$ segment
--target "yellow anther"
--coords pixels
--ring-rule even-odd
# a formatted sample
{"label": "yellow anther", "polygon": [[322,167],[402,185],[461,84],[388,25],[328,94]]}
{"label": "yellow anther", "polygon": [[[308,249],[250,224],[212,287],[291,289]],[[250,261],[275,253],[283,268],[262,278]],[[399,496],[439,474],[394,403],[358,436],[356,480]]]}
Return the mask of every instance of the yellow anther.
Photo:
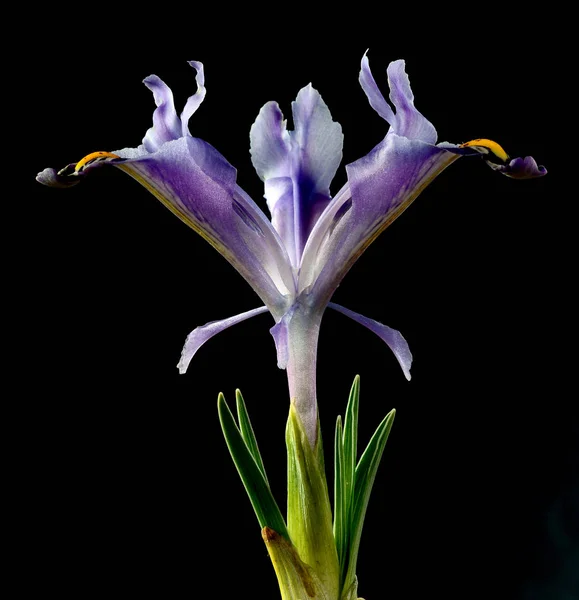
{"label": "yellow anther", "polygon": [[90,154],[81,159],[76,165],[74,169],[75,173],[78,173],[88,165],[96,161],[108,159],[117,159],[122,158],[117,155],[109,152],[98,151]]}
{"label": "yellow anther", "polygon": [[489,139],[479,138],[480,139],[475,139],[462,144],[461,143],[461,147],[473,147],[477,148],[486,149],[486,153],[490,152],[491,153],[502,161],[506,162],[509,158],[508,154],[505,151],[499,144]]}

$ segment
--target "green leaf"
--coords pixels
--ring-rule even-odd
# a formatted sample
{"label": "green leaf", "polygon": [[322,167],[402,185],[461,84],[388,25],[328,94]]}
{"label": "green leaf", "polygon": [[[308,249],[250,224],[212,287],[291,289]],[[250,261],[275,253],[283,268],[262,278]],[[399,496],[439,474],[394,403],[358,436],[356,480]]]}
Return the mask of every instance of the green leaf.
{"label": "green leaf", "polygon": [[346,500],[344,490],[344,468],[343,435],[341,416],[337,416],[334,445],[334,521],[333,530],[340,567],[342,568],[345,554],[347,550],[347,543],[346,536],[348,525],[346,511]]}
{"label": "green leaf", "polygon": [[345,465],[344,472],[346,478],[345,483],[348,490],[348,498],[352,498],[353,492],[354,477],[357,457],[357,443],[358,421],[359,404],[360,378],[357,374],[354,380],[350,393],[345,416],[343,440]]}
{"label": "green leaf", "polygon": [[259,450],[257,442],[242,395],[240,390],[236,390],[236,402],[239,426],[240,426],[240,432],[247,447],[254,459],[263,476],[264,480],[269,484],[262,459]]}
{"label": "green leaf", "polygon": [[371,439],[356,468],[353,507],[350,524],[350,547],[347,573],[344,582],[343,589],[347,589],[355,579],[356,566],[362,530],[369,499],[380,461],[393,423],[396,410],[391,410],[380,424]]}
{"label": "green leaf", "polygon": [[351,519],[353,507],[354,486],[357,455],[357,439],[359,404],[360,377],[356,376],[352,385],[346,409],[345,423],[343,428],[340,416],[336,425],[335,446],[334,451],[335,455],[334,500],[334,535],[339,558],[341,579],[342,584],[348,562],[350,539]]}
{"label": "green leaf", "polygon": [[269,527],[289,540],[289,536],[284,519],[272,494],[264,474],[258,465],[242,434],[235,421],[222,393],[218,397],[218,409],[220,422],[225,439],[231,455],[253,507],[261,527]]}
{"label": "green leaf", "polygon": [[[342,485],[344,497],[343,503],[344,507],[345,533],[345,546],[349,553],[350,540],[351,534],[351,525],[354,500],[355,473],[357,457],[358,420],[359,406],[360,378],[357,374],[351,388],[346,411],[343,436],[343,447],[344,465],[343,472],[344,480]],[[344,554],[344,564],[342,564],[342,570],[341,575],[344,576],[344,569],[348,556]]]}

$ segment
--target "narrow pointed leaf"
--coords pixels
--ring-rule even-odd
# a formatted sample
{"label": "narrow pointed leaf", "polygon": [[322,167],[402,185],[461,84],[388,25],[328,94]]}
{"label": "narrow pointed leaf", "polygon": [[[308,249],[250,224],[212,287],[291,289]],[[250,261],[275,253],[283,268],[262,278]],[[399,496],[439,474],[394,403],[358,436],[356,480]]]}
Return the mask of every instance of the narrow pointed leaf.
{"label": "narrow pointed leaf", "polygon": [[349,521],[353,505],[354,485],[357,456],[357,441],[359,402],[360,380],[359,376],[356,376],[352,386],[347,406],[344,425],[343,441],[344,453],[344,469],[347,518]]}
{"label": "narrow pointed leaf", "polygon": [[239,426],[241,435],[247,447],[254,459],[263,476],[264,479],[269,486],[265,469],[259,450],[257,442],[251,423],[246,407],[245,403],[240,390],[236,390],[236,402]]}
{"label": "narrow pointed leaf", "polygon": [[283,536],[289,539],[285,521],[273,496],[266,480],[246,444],[231,412],[225,401],[224,396],[220,393],[218,397],[218,407],[220,422],[225,439],[231,455],[255,512],[261,527],[270,527]]}
{"label": "narrow pointed leaf", "polygon": [[344,450],[345,458],[352,467],[352,478],[356,467],[357,453],[357,440],[358,422],[359,404],[360,382],[360,377],[357,375],[354,380],[347,405],[344,426]]}
{"label": "narrow pointed leaf", "polygon": [[353,531],[351,527],[354,501],[354,494],[355,474],[357,455],[357,444],[360,379],[357,375],[352,385],[346,409],[342,441],[343,452],[341,473],[342,479],[341,487],[342,493],[341,504],[343,529],[342,534],[342,540],[343,544],[340,556],[341,578],[341,584],[348,568],[350,540]]}
{"label": "narrow pointed leaf", "polygon": [[344,580],[344,590],[354,581],[356,566],[363,524],[370,495],[378,468],[395,416],[395,410],[392,410],[382,421],[371,439],[356,468],[355,477],[355,484],[350,534],[350,548],[347,574]]}
{"label": "narrow pointed leaf", "polygon": [[334,521],[333,530],[340,567],[342,573],[344,556],[347,544],[346,539],[347,526],[345,510],[345,496],[343,486],[344,478],[343,433],[341,416],[338,416],[336,421],[334,452]]}

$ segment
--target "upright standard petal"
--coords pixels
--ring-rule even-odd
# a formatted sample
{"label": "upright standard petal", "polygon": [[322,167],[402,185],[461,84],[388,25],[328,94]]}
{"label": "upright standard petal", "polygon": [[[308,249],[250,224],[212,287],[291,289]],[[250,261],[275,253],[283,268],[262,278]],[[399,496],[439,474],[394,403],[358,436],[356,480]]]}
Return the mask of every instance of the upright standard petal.
{"label": "upright standard petal", "polygon": [[175,108],[173,94],[170,88],[156,75],[149,75],[143,82],[153,93],[155,103],[157,107],[153,114],[153,126],[147,131],[140,147],[134,149],[131,158],[135,158],[141,154],[156,152],[163,144],[185,136],[190,136],[188,123],[190,118],[196,111],[205,98],[206,93],[203,63],[196,61],[189,61],[189,65],[195,69],[197,89],[195,93],[189,97],[179,118]]}
{"label": "upright standard petal", "polygon": [[366,94],[370,104],[379,115],[391,125],[391,131],[401,136],[418,139],[427,143],[435,144],[437,139],[437,132],[433,125],[414,107],[414,96],[411,89],[408,76],[405,71],[405,61],[401,60],[393,61],[389,66],[387,71],[390,88],[390,98],[396,110],[394,112],[382,94],[371,72],[367,55],[365,54],[362,61],[359,79],[362,88]]}
{"label": "upright standard petal", "polygon": [[387,70],[390,93],[390,98],[396,109],[396,121],[393,131],[399,135],[412,139],[416,139],[431,144],[435,144],[437,140],[437,133],[432,123],[419,112],[414,105],[414,96],[411,89],[408,76],[405,71],[405,61],[401,60],[397,60],[390,63]]}
{"label": "upright standard petal", "polygon": [[155,75],[150,75],[143,82],[153,93],[155,103],[157,107],[153,114],[153,126],[147,131],[143,140],[143,145],[146,150],[151,153],[156,151],[165,143],[177,139],[181,136],[181,122],[176,112],[174,104],[173,94],[171,90],[160,78]]}
{"label": "upright standard petal", "polygon": [[189,63],[196,71],[196,75],[197,91],[191,96],[188,99],[181,115],[181,132],[183,136],[190,135],[188,124],[190,118],[197,110],[204,99],[206,94],[206,89],[204,85],[205,81],[203,64],[198,61],[189,61]]}
{"label": "upright standard petal", "polygon": [[265,182],[265,191],[264,195],[270,212],[272,225],[283,241],[293,266],[297,267],[298,262],[295,245],[294,230],[294,200],[293,183],[291,175],[291,156],[292,142],[282,113],[277,103],[269,102],[263,106],[250,130],[250,150],[252,161],[258,175]]}
{"label": "upright standard petal", "polygon": [[252,161],[258,174],[265,182],[265,195],[272,217],[272,222],[286,246],[294,267],[298,267],[306,241],[319,216],[330,201],[329,186],[341,161],[343,137],[340,125],[332,120],[330,112],[318,92],[309,85],[301,90],[292,106],[295,131],[287,131],[287,124],[277,103],[269,102],[261,110],[250,132]]}

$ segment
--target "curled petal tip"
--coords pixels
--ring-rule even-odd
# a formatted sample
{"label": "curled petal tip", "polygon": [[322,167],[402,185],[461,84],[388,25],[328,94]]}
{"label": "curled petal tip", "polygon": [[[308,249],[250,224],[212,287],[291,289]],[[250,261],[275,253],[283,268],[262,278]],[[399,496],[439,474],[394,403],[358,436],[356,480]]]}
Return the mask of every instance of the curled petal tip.
{"label": "curled petal tip", "polygon": [[503,148],[497,143],[488,139],[480,138],[461,144],[460,146],[444,143],[439,146],[450,152],[463,155],[480,155],[492,169],[514,179],[528,179],[541,177],[547,174],[547,170],[543,165],[539,166],[533,157],[527,156],[523,158],[518,157],[511,160],[509,156]]}
{"label": "curled petal tip", "polygon": [[499,165],[488,162],[489,166],[507,176],[516,179],[529,179],[541,177],[547,174],[547,170],[543,165],[538,165],[534,158],[530,156],[527,156],[523,158],[519,157],[512,160],[507,164],[503,165]]}
{"label": "curled petal tip", "polygon": [[98,151],[86,156],[79,161],[68,165],[56,172],[54,169],[50,168],[45,169],[37,175],[36,180],[41,183],[51,187],[64,188],[71,187],[77,184],[85,174],[93,168],[108,162],[118,162],[123,160],[119,155],[108,152]]}
{"label": "curled petal tip", "polygon": [[50,187],[63,188],[71,187],[80,182],[80,178],[74,177],[63,176],[58,173],[52,168],[47,168],[36,175],[36,181],[42,184]]}

